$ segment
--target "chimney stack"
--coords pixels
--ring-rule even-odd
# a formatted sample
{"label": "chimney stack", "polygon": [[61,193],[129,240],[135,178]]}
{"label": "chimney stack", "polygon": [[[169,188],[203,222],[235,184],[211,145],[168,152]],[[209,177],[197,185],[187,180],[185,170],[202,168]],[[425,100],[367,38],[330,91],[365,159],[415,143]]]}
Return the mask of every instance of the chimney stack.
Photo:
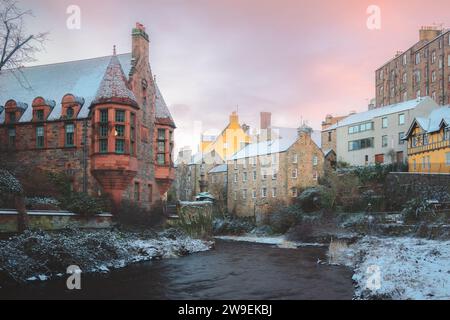
{"label": "chimney stack", "polygon": [[233,112],[230,116],[229,124],[230,123],[232,125],[239,125],[239,117],[237,113],[235,112]]}
{"label": "chimney stack", "polygon": [[269,129],[271,126],[271,113],[269,112],[261,112],[260,115],[260,129],[263,130]]}
{"label": "chimney stack", "polygon": [[132,31],[132,73],[137,64],[141,64],[144,66],[148,66],[149,62],[149,37],[143,24],[137,22],[135,27]]}
{"label": "chimney stack", "polygon": [[431,26],[423,26],[419,31],[419,40],[422,41],[426,41],[428,42],[434,39],[440,35],[441,35],[442,32],[437,27]]}

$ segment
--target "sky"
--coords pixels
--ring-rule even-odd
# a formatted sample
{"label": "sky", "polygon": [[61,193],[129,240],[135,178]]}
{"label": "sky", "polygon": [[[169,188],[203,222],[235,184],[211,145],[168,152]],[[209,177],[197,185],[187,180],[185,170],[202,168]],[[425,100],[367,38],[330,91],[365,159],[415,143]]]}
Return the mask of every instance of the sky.
{"label": "sky", "polygon": [[[212,0],[19,0],[21,7],[33,10],[35,17],[26,25],[30,31],[50,31],[45,51],[38,53],[36,65],[110,55],[115,44],[119,53],[131,52],[131,29],[138,20],[145,25],[150,36],[150,55],[152,70],[177,125],[175,136],[177,148],[189,145],[195,150],[201,131],[222,130],[228,122],[229,113],[238,110],[241,122],[257,128],[261,111],[272,112],[272,121],[275,126],[298,127],[304,120],[315,129],[320,129],[321,122],[327,114],[342,115],[354,111],[364,111],[375,94],[375,70],[401,50],[406,50],[418,40],[418,31],[421,26],[437,24],[449,25],[450,0],[430,0],[426,2],[414,0]],[[77,5],[81,11],[80,29],[69,29],[67,9],[70,5]],[[368,28],[367,23],[373,12],[366,11],[373,5],[379,7],[379,28]]]}

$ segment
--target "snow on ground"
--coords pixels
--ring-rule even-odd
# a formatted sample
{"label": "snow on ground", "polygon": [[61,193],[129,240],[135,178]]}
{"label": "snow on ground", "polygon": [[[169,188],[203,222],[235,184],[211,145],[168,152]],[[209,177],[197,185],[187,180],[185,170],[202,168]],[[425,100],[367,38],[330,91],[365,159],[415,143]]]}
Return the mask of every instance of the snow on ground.
{"label": "snow on ground", "polygon": [[178,257],[197,252],[207,251],[213,246],[212,242],[194,239],[174,230],[159,233],[151,232],[139,233],[101,230],[95,231],[68,230],[63,232],[54,233],[38,232],[27,232],[21,235],[0,242],[0,288],[5,282],[44,281],[59,274],[65,274],[67,268],[72,265],[80,267],[83,272],[107,272],[111,269],[121,268],[133,263],[156,259]]}
{"label": "snow on ground", "polygon": [[361,299],[373,299],[380,298],[400,300],[410,299],[415,300],[450,300],[450,241],[438,241],[413,238],[388,238],[366,237],[350,247],[346,253],[348,258],[352,256],[355,264],[355,271],[353,279],[356,283],[355,297]]}
{"label": "snow on ground", "polygon": [[295,242],[287,240],[284,236],[271,236],[273,237],[265,236],[245,235],[243,236],[219,236],[215,237],[216,239],[230,241],[234,241],[247,242],[263,244],[275,245],[281,248],[295,249],[299,247],[316,246],[323,246],[323,244],[315,243],[307,243]]}

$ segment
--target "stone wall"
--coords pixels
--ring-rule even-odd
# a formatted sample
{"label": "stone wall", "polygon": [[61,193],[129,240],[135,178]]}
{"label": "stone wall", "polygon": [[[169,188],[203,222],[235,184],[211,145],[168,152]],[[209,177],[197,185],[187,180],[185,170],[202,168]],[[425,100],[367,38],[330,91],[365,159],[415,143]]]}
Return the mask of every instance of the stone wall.
{"label": "stone wall", "polygon": [[[28,211],[29,224],[30,230],[40,230],[53,231],[62,230],[68,228],[93,229],[107,229],[113,227],[112,214],[103,214],[87,217],[64,211]],[[0,233],[13,233],[17,232],[17,222],[18,220],[17,211],[13,210],[2,210],[0,212]]]}
{"label": "stone wall", "polygon": [[431,174],[409,173],[391,173],[387,176],[385,190],[387,205],[391,207],[396,207],[405,203],[411,199],[420,197],[439,200],[447,194],[450,194],[450,174]]}
{"label": "stone wall", "polygon": [[213,218],[213,203],[206,201],[198,201],[196,202],[179,202],[177,209],[178,219],[169,220],[169,224],[173,226],[177,227],[183,230],[193,237],[207,238],[212,236]]}

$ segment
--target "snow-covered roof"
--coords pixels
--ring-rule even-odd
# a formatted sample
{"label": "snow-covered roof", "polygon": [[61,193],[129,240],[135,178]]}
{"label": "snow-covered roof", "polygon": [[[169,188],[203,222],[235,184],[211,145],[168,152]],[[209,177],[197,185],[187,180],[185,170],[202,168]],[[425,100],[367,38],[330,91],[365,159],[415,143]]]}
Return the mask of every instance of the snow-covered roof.
{"label": "snow-covered roof", "polygon": [[[257,143],[250,144],[245,147],[236,153],[230,160],[235,160],[265,155],[277,153],[281,153],[287,151],[298,139],[298,129],[292,128],[272,128],[278,130],[279,138],[267,141],[264,141]],[[321,131],[313,131],[311,134],[311,138],[316,145],[320,148],[321,146]]]}
{"label": "snow-covered roof", "polygon": [[[60,118],[61,114],[61,101],[66,94],[73,94],[83,104],[77,118],[86,118],[89,114],[89,108],[94,100],[107,68],[111,60],[111,56],[105,56],[96,58],[37,66],[23,68],[19,71],[3,70],[0,74],[0,105],[4,105],[8,100],[13,99],[17,102],[25,103],[31,106],[33,100],[37,97],[43,97],[50,100],[55,100],[56,104],[49,116],[47,120],[56,120]],[[131,53],[116,55],[126,75],[131,69]],[[28,122],[32,120],[32,108],[27,108],[19,122]],[[4,122],[4,112],[0,112],[0,123]],[[163,97],[155,84],[159,98]],[[157,102],[156,106],[157,112],[161,104]]]}
{"label": "snow-covered roof", "polygon": [[219,165],[210,170],[208,173],[212,174],[213,173],[223,173],[227,172],[228,168],[227,164],[223,164]]}
{"label": "snow-covered roof", "polygon": [[109,63],[107,67],[103,78],[99,86],[94,100],[91,104],[118,103],[123,103],[131,105],[137,107],[136,97],[135,96],[128,86],[128,81],[125,75],[119,60],[115,54],[111,58]]}
{"label": "snow-covered roof", "polygon": [[410,128],[405,136],[405,138],[409,136],[412,130],[416,124],[420,126],[424,132],[431,133],[439,131],[441,129],[442,125],[446,126],[450,126],[450,106],[446,106],[434,110],[430,113],[428,117],[417,117],[413,122]]}
{"label": "snow-covered roof", "polygon": [[207,164],[223,163],[223,159],[216,153],[218,152],[210,152],[206,153],[198,152],[191,157],[191,161],[187,164],[190,165],[202,164],[203,162]]}
{"label": "snow-covered roof", "polygon": [[155,109],[156,107],[155,113],[157,120],[166,119],[167,123],[175,127],[175,124],[172,117],[168,107],[158,87],[155,82],[156,96],[156,104]]}
{"label": "snow-covered roof", "polygon": [[360,123],[372,120],[375,118],[386,116],[392,114],[409,110],[414,109],[418,106],[426,101],[429,102],[434,102],[430,97],[422,97],[420,98],[400,103],[382,107],[359,113],[353,114],[331,126],[324,131],[334,130],[338,128]]}

